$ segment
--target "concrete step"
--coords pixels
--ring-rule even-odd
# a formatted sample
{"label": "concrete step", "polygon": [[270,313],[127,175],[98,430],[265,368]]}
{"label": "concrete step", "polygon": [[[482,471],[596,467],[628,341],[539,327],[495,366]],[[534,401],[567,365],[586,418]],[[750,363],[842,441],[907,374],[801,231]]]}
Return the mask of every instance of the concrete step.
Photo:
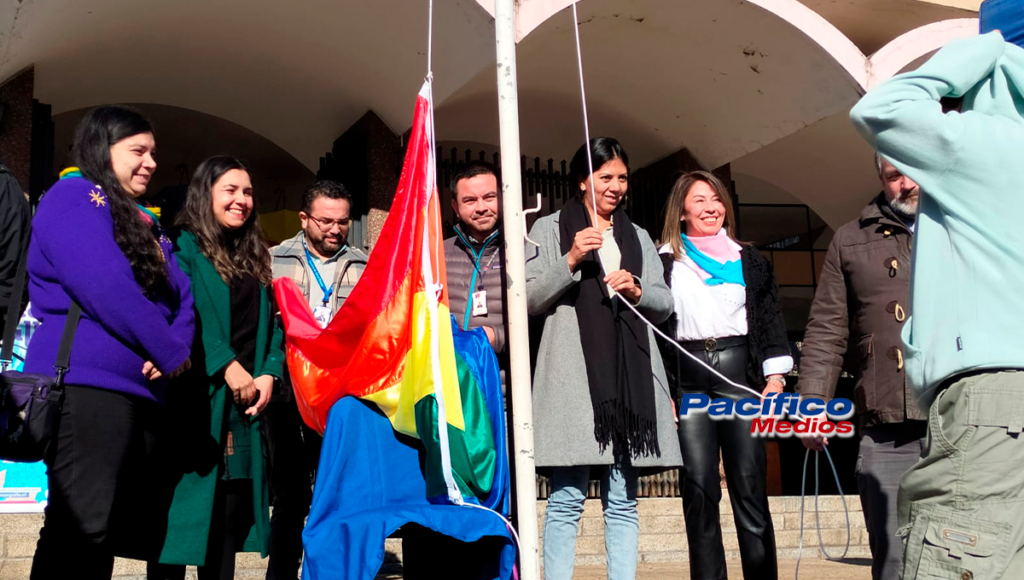
{"label": "concrete step", "polygon": [[[688,551],[681,500],[674,498],[645,498],[639,500],[640,530],[639,562],[653,566],[663,564],[682,564],[688,561]],[[3,550],[0,554],[0,580],[27,580],[38,534],[43,518],[41,514],[0,514],[0,534]],[[576,547],[576,566],[601,566],[605,565],[604,525],[600,500],[587,500],[582,517]],[[779,560],[795,560],[800,544],[800,497],[772,497],[769,501],[776,533]],[[828,552],[833,556],[841,555],[848,539],[842,497],[826,496],[818,500],[821,537]],[[871,558],[859,497],[846,497],[850,524],[850,546],[847,558]],[[727,491],[723,493],[723,499],[720,505],[724,547],[728,561],[739,561],[738,541]],[[803,547],[803,557],[809,561],[824,558],[818,547],[813,498],[808,498],[805,505]],[[238,554],[236,578],[248,580],[263,579],[267,562],[257,554]],[[145,580],[145,566],[144,562],[117,559],[113,576],[121,580]],[[387,558],[382,573],[401,574],[401,540],[389,539],[386,543]],[[540,501],[537,505],[538,522],[542,536],[546,502]],[[194,569],[190,569],[188,579],[195,580]]]}

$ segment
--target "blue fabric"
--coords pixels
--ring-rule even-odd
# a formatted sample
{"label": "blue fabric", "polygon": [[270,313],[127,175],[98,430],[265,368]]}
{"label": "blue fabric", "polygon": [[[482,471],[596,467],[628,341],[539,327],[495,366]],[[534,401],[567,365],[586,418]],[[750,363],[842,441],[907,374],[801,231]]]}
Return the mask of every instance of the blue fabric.
{"label": "blue fabric", "polygon": [[709,274],[710,278],[705,281],[710,286],[731,283],[746,286],[742,270],[742,261],[738,260],[722,263],[715,260],[700,252],[686,236],[682,235],[681,237],[688,256],[703,270]]}
{"label": "blue fabric", "polygon": [[985,0],[980,7],[980,33],[983,34],[997,30],[1001,31],[1004,40],[1024,48],[1024,6],[1020,0]]}
{"label": "blue fabric", "polygon": [[[384,560],[386,538],[406,523],[415,523],[463,542],[474,542],[486,537],[496,537],[504,540],[501,548],[494,553],[493,571],[481,577],[487,580],[507,580],[511,577],[516,558],[516,550],[507,526],[497,515],[477,508],[432,504],[426,497],[426,484],[420,468],[421,448],[416,440],[398,436],[387,419],[374,406],[353,397],[344,397],[335,404],[329,414],[310,514],[303,535],[304,552],[303,580],[373,580]],[[481,328],[466,332],[455,331],[455,349],[474,369],[486,399],[495,433],[499,462],[491,495],[482,503],[486,506],[500,506],[505,513],[508,508],[509,472],[505,441],[505,419],[496,359]],[[458,558],[460,554],[443,554],[439,561]],[[476,545],[465,549],[482,549]]]}

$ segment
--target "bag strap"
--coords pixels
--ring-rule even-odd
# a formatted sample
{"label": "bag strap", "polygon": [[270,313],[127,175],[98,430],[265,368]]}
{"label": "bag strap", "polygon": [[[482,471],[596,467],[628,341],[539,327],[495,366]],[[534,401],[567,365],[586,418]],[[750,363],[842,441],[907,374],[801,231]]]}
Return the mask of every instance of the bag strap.
{"label": "bag strap", "polygon": [[[19,314],[22,299],[26,290],[27,274],[28,236],[26,236],[26,242],[18,264],[10,298],[2,338],[2,348],[0,348],[0,368],[6,370],[13,362],[14,337],[20,318]],[[61,385],[69,366],[70,354],[71,347],[81,315],[81,307],[72,300],[60,342],[55,367],[57,374],[57,384]]]}
{"label": "bag strap", "polygon": [[64,326],[56,360],[55,368],[57,375],[56,385],[59,387],[63,385],[63,379],[69,368],[70,353],[73,341],[81,314],[81,308],[76,302],[72,301],[68,311],[68,315]]}
{"label": "bag strap", "polygon": [[0,349],[0,364],[5,368],[13,362],[13,342],[20,317],[21,303],[25,290],[27,274],[27,267],[28,241],[26,235],[26,242],[19,260],[14,281],[12,286],[2,338],[2,349]]}

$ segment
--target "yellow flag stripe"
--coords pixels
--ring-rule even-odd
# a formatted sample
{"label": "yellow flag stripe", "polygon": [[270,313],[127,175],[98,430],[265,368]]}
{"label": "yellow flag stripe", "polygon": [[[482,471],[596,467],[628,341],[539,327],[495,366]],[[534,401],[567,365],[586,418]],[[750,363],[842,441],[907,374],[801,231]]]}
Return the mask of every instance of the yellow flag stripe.
{"label": "yellow flag stripe", "polygon": [[[428,304],[425,292],[419,292],[414,295],[411,325],[415,332],[410,349],[406,356],[405,366],[401,382],[361,398],[374,402],[390,420],[395,430],[412,437],[417,437],[415,406],[422,398],[434,395],[433,373],[431,367],[433,360],[429,335]],[[438,336],[442,386],[442,392],[445,399],[446,422],[453,427],[465,431],[465,425],[450,323],[450,312],[446,305],[438,304],[439,331]]]}

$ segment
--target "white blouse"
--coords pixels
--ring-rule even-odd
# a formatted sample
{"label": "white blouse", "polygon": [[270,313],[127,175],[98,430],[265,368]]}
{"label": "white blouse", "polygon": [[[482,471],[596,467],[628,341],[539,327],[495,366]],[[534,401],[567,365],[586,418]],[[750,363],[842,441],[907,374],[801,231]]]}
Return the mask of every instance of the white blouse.
{"label": "white blouse", "polygon": [[[748,332],[746,305],[746,288],[738,284],[727,283],[715,285],[706,285],[702,271],[689,257],[684,254],[672,264],[671,281],[674,309],[677,317],[676,338],[679,342],[741,336],[746,336]],[[765,376],[789,373],[793,367],[792,356],[785,355],[764,360],[762,371]],[[663,254],[672,254],[670,244],[665,244],[658,251]]]}

